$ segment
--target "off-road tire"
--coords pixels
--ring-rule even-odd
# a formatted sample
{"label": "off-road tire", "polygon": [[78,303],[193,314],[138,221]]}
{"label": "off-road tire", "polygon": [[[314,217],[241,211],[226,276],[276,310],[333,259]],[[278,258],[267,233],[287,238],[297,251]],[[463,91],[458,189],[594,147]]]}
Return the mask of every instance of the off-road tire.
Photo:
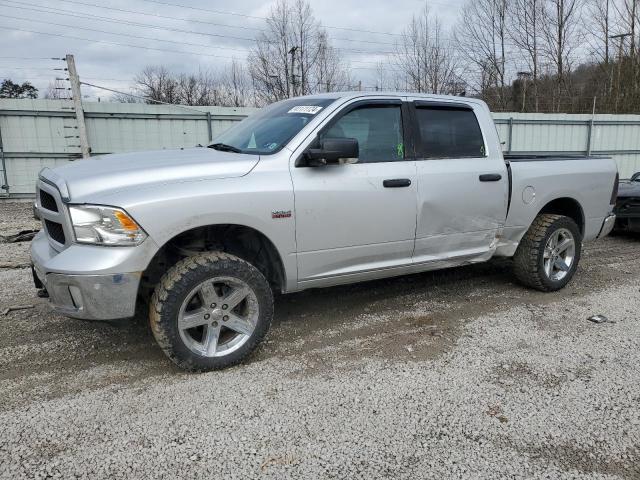
{"label": "off-road tire", "polygon": [[[240,362],[250,354],[262,340],[268,331],[273,317],[273,294],[268,282],[261,272],[251,264],[235,256],[222,252],[210,252],[196,255],[181,260],[165,273],[156,287],[150,301],[149,310],[150,327],[158,344],[171,361],[184,370],[199,372],[227,368]],[[200,283],[217,276],[235,277],[245,282],[255,293],[259,307],[259,316],[255,329],[246,343],[237,350],[221,357],[207,357],[193,352],[182,341],[178,328],[178,315],[182,304],[189,292]]]}
{"label": "off-road tire", "polygon": [[[554,214],[540,214],[534,221],[522,239],[514,256],[514,272],[517,279],[526,286],[545,292],[555,291],[563,288],[573,277],[577,269],[581,253],[582,237],[579,229],[575,221],[568,217]],[[544,251],[548,240],[553,233],[560,228],[568,229],[574,237],[575,245],[574,260],[566,276],[559,280],[550,279],[545,273],[543,265],[544,259]]]}

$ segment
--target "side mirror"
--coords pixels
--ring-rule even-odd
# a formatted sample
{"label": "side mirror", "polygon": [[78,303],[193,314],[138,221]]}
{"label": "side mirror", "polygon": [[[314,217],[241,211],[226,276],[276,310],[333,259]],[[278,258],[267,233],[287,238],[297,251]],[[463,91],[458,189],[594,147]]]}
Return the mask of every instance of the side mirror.
{"label": "side mirror", "polygon": [[359,154],[359,148],[357,139],[351,138],[327,138],[320,141],[320,148],[314,149],[308,149],[303,155],[303,165],[313,167],[336,163],[343,159],[358,158]]}

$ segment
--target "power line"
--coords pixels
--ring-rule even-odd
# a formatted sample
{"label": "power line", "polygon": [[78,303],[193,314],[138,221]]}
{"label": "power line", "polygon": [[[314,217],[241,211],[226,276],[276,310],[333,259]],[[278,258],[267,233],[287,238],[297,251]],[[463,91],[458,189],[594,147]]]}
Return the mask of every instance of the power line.
{"label": "power line", "polygon": [[[83,75],[82,78],[88,80],[106,81],[110,81],[120,83],[125,83],[130,84],[134,83],[134,80],[121,79],[100,77],[92,77]],[[57,77],[53,74],[51,75],[28,75],[28,78],[47,80],[56,80],[65,81],[69,78],[63,78]]]}
{"label": "power line", "polygon": [[[141,23],[90,14],[78,14],[62,9],[53,10],[48,7],[44,10],[40,8],[32,8],[20,6],[7,5],[6,2],[19,3],[12,0],[4,0],[2,3],[9,8],[39,12],[62,16],[69,16],[84,19],[94,19],[100,21],[118,24],[147,28],[200,35],[205,36],[255,42],[255,38],[238,37],[221,34],[215,34],[162,26]],[[363,54],[389,54],[393,52],[382,52],[354,49],[342,47],[331,47],[339,51]],[[229,50],[246,51],[231,47],[216,46],[216,48]],[[362,40],[367,43],[383,43],[387,45],[393,45],[386,42],[377,42]],[[339,39],[333,38],[333,40],[361,41],[353,39]],[[52,23],[50,24],[70,27],[72,26]],[[86,30],[87,28],[73,26],[72,28],[82,28]],[[26,2],[20,2],[29,5],[34,5]],[[23,20],[36,21],[38,20],[25,19]],[[160,42],[166,40],[156,39]],[[258,29],[263,32],[267,31]],[[132,11],[130,13],[138,13]]]}
{"label": "power line", "polygon": [[[179,20],[196,23],[233,28],[241,28],[266,32],[267,30],[255,27],[239,26],[230,25],[195,19],[163,15],[136,10],[132,10],[108,6],[108,7],[99,4],[84,2],[77,0],[60,0],[62,2],[98,8],[113,11],[117,11],[125,13],[141,15],[172,20],[172,21]],[[370,40],[365,40],[345,38],[332,38],[335,40],[349,41],[376,44],[393,45],[393,43]],[[24,4],[33,6],[34,4],[20,1],[8,0],[13,3]],[[183,8],[190,8],[194,9],[197,7],[180,6]],[[238,16],[244,16],[248,18],[254,18],[240,14],[234,14]],[[254,17],[263,20],[268,20],[264,17]],[[361,31],[365,33],[373,33],[375,32]],[[43,7],[47,9],[52,7]],[[401,34],[392,34],[396,36]],[[43,6],[36,5],[41,8]],[[60,10],[67,12],[66,10]]]}
{"label": "power line", "polygon": [[[255,16],[220,10],[215,10],[189,6],[156,0],[142,0],[144,2],[187,9],[212,13],[224,15],[228,15],[262,20],[267,20],[267,17]],[[391,36],[401,35],[396,33],[379,31],[358,29],[345,27],[323,25],[325,28],[342,30],[372,34],[393,35]]]}
{"label": "power line", "polygon": [[[49,71],[53,70],[53,68],[41,67],[16,67],[8,65],[0,65],[1,68],[5,68],[15,70],[31,70],[29,71],[36,70],[40,70]],[[59,69],[62,70],[62,69],[63,68]]]}
{"label": "power line", "polygon": [[[59,37],[85,41],[110,45],[144,49],[147,50],[185,54],[197,56],[202,56],[216,58],[234,59],[234,57],[195,52],[160,48],[115,42],[68,35],[59,33],[51,33],[0,25],[0,29],[30,33],[42,35]],[[349,68],[356,69],[364,69],[389,70],[383,66],[371,67],[357,66]],[[355,61],[362,63],[373,63],[375,62]]]}
{"label": "power line", "polygon": [[[261,20],[266,21],[268,17],[255,16],[233,12],[218,10],[208,9],[173,3],[157,0],[140,0],[144,2],[187,9],[223,15],[227,15]],[[372,34],[377,34],[391,36],[402,36],[402,34],[398,33],[376,30],[367,30],[348,27],[344,27],[328,25],[322,25],[324,28]],[[444,7],[450,7],[453,6],[449,3],[440,2],[428,0],[429,5],[436,5]]]}
{"label": "power line", "polygon": [[[18,7],[11,5],[5,5],[10,8],[28,10],[87,19],[94,19],[113,23],[122,24],[186,33],[255,42],[257,38],[241,37],[219,34],[214,34],[189,30],[179,29],[171,27],[147,24],[87,13],[79,14],[70,10],[48,7],[22,1],[12,0],[0,0],[4,3],[16,3],[22,5],[37,6],[39,10],[26,7]],[[98,4],[85,2],[77,0],[60,0],[64,2],[92,7],[161,18],[168,19],[173,21],[177,20],[191,22],[202,23],[210,25],[234,28],[245,28],[267,33],[268,30],[257,28],[215,23],[194,19],[168,16],[145,12],[112,7],[106,7]],[[332,47],[336,50],[367,54],[375,54],[386,55],[393,54],[396,52],[384,52],[352,49],[341,47]],[[331,40],[351,41],[380,44],[394,46],[396,43],[344,38],[330,37]],[[437,48],[453,51],[459,50],[459,47],[441,46]],[[210,10],[184,6],[187,8],[208,11]],[[504,44],[511,47],[518,47],[510,42]],[[264,17],[254,17],[259,19],[268,20]],[[167,4],[178,6],[178,4]],[[393,34],[399,36],[404,34]],[[210,11],[215,13],[220,11]],[[240,16],[244,14],[234,14]]]}
{"label": "power line", "polygon": [[[91,3],[72,0],[59,0],[68,3],[92,7],[125,13],[142,15],[171,20],[174,21],[179,20],[220,27],[224,27],[233,28],[263,31],[263,29],[254,27],[230,25],[196,19],[162,15],[154,13],[131,10]],[[12,3],[17,3],[23,5],[35,6],[39,8],[45,8],[53,10],[58,10],[66,14],[75,13],[75,12],[63,9],[50,7],[21,1],[9,0]]]}
{"label": "power line", "polygon": [[102,40],[92,39],[56,33],[51,33],[5,26],[0,24],[0,29],[24,32],[50,36],[60,37],[91,42],[111,45],[120,46],[165,52],[194,55],[197,56],[203,56],[215,58],[219,58],[234,59],[234,57],[225,56],[203,53],[178,50],[166,49],[129,44]]}
{"label": "power line", "polygon": [[[179,50],[168,49],[152,47],[116,42],[80,37],[57,33],[42,32],[38,31],[0,25],[0,29],[18,31],[29,33],[66,38],[110,45],[121,46],[157,51],[192,55],[197,56],[203,56],[215,58],[219,58],[234,59],[234,57],[218,55],[203,53]],[[351,67],[355,69],[360,68],[367,68],[365,67]]]}
{"label": "power line", "polygon": [[10,56],[0,56],[0,59],[4,59],[23,60],[62,60],[61,58],[49,57],[30,57]]}
{"label": "power line", "polygon": [[[48,7],[43,7],[50,10],[39,10],[6,5],[10,8],[16,8],[30,10],[59,15],[67,15],[82,18],[96,19],[100,21],[107,21],[115,23],[138,26],[145,28],[153,28],[179,32],[249,41],[257,41],[252,38],[241,37],[219,34],[215,34],[144,24],[94,15],[78,15],[68,10],[58,9],[61,13],[54,11]],[[198,20],[161,15],[145,12],[103,6],[93,3],[89,3],[76,0],[62,0],[63,2],[130,13],[169,19],[173,21],[180,20],[233,28],[243,28],[261,31],[265,30],[253,27],[236,26]],[[212,10],[153,0],[141,0],[152,3],[220,14],[232,15],[247,18],[266,20],[266,18],[218,10]],[[382,52],[363,50],[358,50],[339,47],[333,47],[335,50],[370,55],[391,55],[395,52]],[[188,44],[183,42],[177,42],[162,39],[123,34],[130,37],[171,43]],[[54,25],[76,28],[110,34],[120,34],[101,30],[84,28],[50,22]],[[329,28],[335,28],[372,33],[382,33],[400,36],[403,34],[393,34],[389,32],[378,32],[356,29],[348,29],[341,27],[325,27]],[[245,52],[247,51],[230,47],[216,46],[215,48]],[[4,0],[13,3],[30,5],[40,7],[40,5],[24,2],[19,2],[12,0]],[[358,60],[352,60],[357,63],[370,64],[376,64],[377,62]],[[440,46],[442,50],[458,51],[458,48]],[[136,48],[152,49],[153,48],[136,45],[124,45]],[[208,48],[214,45],[206,45],[191,43],[192,46],[204,46]],[[387,42],[378,42],[370,41],[370,43],[379,43],[393,45]],[[347,41],[362,41],[355,39],[339,39]],[[365,69],[368,67],[352,67]],[[196,52],[184,52],[194,54]],[[31,21],[23,18],[22,20]],[[19,19],[21,17],[12,17]],[[200,54],[208,56],[212,55]]]}
{"label": "power line", "polygon": [[[132,38],[170,43],[181,45],[194,46],[208,48],[212,48],[235,51],[241,52],[245,54],[249,53],[249,49],[244,49],[229,47],[224,47],[211,44],[207,44],[193,43],[181,41],[167,40],[158,38],[135,35],[119,32],[115,32],[60,23],[14,16],[6,15],[3,17],[13,19],[44,24],[49,25],[65,27],[74,29],[78,29],[93,32],[104,33],[110,35],[124,36]],[[391,54],[391,52],[376,52],[375,54]],[[373,54],[373,52],[359,51],[355,51],[360,53]],[[372,63],[370,62],[356,60],[356,62],[367,63]],[[218,35],[212,34],[210,35],[224,37],[224,35]]]}
{"label": "power line", "polygon": [[[4,5],[10,8],[46,13],[62,16],[69,16],[84,19],[93,19],[105,22],[156,29],[178,32],[179,33],[187,33],[208,36],[212,36],[219,37],[224,35],[214,34],[163,26],[142,23],[91,14],[81,14],[68,10],[56,8],[55,10],[50,7],[41,7],[38,5],[25,2],[16,2],[12,0],[6,0],[1,3],[19,3],[25,5],[30,5],[40,7],[38,8],[31,8],[22,6]],[[217,26],[224,26],[226,25],[211,24]],[[177,18],[165,17],[174,20]],[[232,28],[246,28],[244,27],[234,27]]]}
{"label": "power line", "polygon": [[[239,51],[247,53],[247,49],[242,49],[219,47],[215,45],[184,42],[180,41],[166,40],[157,38],[134,35],[118,32],[113,32],[92,28],[83,27],[72,25],[46,21],[6,15],[4,15],[4,18],[8,18],[56,26],[66,27],[76,29],[113,35],[123,36],[140,39],[165,42],[183,45],[204,47],[209,48],[215,47],[216,48],[223,48],[225,49]],[[223,36],[221,35],[210,34],[214,36]],[[228,38],[234,38],[233,36]]]}

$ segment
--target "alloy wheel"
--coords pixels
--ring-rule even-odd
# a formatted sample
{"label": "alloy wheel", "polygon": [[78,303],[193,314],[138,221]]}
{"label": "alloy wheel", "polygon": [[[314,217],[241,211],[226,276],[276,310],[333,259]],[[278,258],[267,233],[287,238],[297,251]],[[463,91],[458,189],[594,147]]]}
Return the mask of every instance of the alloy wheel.
{"label": "alloy wheel", "polygon": [[227,355],[235,351],[244,345],[251,336],[255,329],[259,318],[259,307],[256,295],[246,283],[236,278],[228,277],[214,277],[199,284],[187,295],[181,306],[178,316],[178,327],[182,341],[194,353],[207,357],[219,357]]}

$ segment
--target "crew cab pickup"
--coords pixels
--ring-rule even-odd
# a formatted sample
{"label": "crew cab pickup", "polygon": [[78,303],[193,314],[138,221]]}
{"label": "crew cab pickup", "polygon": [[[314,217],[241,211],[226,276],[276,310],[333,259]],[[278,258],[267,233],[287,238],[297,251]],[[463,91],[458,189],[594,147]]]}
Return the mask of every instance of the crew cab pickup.
{"label": "crew cab pickup", "polygon": [[200,371],[226,367],[242,360],[265,337],[273,316],[273,292],[286,293],[487,261],[494,256],[513,257],[515,275],[524,285],[547,292],[564,287],[576,272],[583,242],[606,236],[613,227],[617,169],[613,159],[600,157],[505,157],[490,112],[482,101],[469,98],[408,94],[323,93],[322,94],[279,101],[239,122],[206,147],[112,155],[74,162],[58,168],[42,170],[38,178],[36,207],[44,227],[30,246],[36,284],[58,312],[72,317],[97,320],[130,317],[146,308],[154,337],[170,359],[185,369]]}

